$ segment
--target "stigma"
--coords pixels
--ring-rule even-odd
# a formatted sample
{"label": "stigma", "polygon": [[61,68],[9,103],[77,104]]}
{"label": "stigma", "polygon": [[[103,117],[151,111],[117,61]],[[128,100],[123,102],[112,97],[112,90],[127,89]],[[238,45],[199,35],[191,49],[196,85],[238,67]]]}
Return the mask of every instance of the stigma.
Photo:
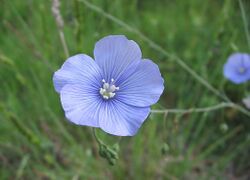
{"label": "stigma", "polygon": [[102,80],[103,84],[102,89],[101,87],[99,93],[101,94],[103,98],[107,100],[114,97],[116,95],[115,91],[119,90],[119,87],[115,86],[114,82],[115,82],[113,78],[112,78],[110,83],[106,82],[104,79]]}

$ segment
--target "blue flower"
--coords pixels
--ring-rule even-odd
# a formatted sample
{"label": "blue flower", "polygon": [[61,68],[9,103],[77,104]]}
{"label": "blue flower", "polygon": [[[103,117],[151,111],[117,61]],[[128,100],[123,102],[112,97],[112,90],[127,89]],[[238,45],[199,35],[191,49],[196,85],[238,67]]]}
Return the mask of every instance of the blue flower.
{"label": "blue flower", "polygon": [[150,60],[146,59],[142,59],[142,54],[138,45],[133,41],[128,39],[122,35],[112,35],[103,38],[96,43],[94,50],[94,56],[95,62],[90,56],[83,54],[79,54],[68,58],[59,70],[54,73],[53,80],[55,89],[60,95],[61,103],[66,115],[67,119],[76,124],[94,127],[98,127],[110,134],[122,136],[131,136],[135,134],[149,114],[151,105],[157,102],[164,89],[164,81],[160,73],[158,66]]}
{"label": "blue flower", "polygon": [[241,53],[234,53],[228,58],[227,62],[224,66],[224,76],[231,81],[236,84],[239,84],[248,81],[250,78],[250,56],[249,54]]}

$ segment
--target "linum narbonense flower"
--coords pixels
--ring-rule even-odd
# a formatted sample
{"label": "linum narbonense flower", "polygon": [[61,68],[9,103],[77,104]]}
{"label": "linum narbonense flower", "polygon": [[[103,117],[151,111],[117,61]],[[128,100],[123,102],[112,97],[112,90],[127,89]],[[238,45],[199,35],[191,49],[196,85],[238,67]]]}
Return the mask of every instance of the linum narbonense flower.
{"label": "linum narbonense flower", "polygon": [[83,54],[79,54],[68,58],[59,70],[54,73],[53,80],[55,89],[60,95],[61,103],[66,115],[67,119],[78,125],[84,125],[94,127],[98,127],[110,134],[121,136],[131,136],[135,134],[149,114],[151,105],[157,102],[164,89],[164,81],[160,73],[158,66],[150,60],[146,59],[142,59],[142,54],[140,49],[136,42],[129,40],[124,35],[111,35],[101,39],[95,44],[94,53],[94,61],[90,56]]}
{"label": "linum narbonense flower", "polygon": [[233,53],[228,59],[225,65],[224,66],[224,76],[231,81],[236,84],[244,83],[245,82],[249,80],[250,80],[250,55],[245,53]]}

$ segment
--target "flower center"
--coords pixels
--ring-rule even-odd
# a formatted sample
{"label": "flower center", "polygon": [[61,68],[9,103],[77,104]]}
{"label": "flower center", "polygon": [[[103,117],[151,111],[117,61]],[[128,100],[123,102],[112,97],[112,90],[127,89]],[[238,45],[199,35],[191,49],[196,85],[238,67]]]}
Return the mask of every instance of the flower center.
{"label": "flower center", "polygon": [[240,67],[238,70],[240,74],[241,72],[241,74],[245,73],[246,69],[244,67]]}
{"label": "flower center", "polygon": [[104,79],[102,80],[103,84],[103,87],[99,89],[101,90],[99,91],[103,98],[106,99],[106,100],[114,97],[116,93],[114,92],[117,90],[119,90],[119,87],[116,87],[114,84],[114,80],[112,77],[111,82],[112,83],[107,83]]}

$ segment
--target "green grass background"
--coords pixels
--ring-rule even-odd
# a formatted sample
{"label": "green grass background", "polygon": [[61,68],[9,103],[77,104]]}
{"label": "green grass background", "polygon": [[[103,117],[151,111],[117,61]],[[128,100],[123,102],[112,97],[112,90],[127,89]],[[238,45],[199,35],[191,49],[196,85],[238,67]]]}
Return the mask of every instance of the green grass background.
{"label": "green grass background", "polygon": [[[53,87],[52,78],[53,72],[57,70],[66,59],[60,40],[56,23],[51,11],[51,1],[37,0],[2,0],[0,7],[0,179],[157,179],[249,179],[250,159],[250,129],[249,117],[234,109],[222,109],[210,112],[185,114],[170,114],[166,117],[162,114],[152,114],[146,121],[136,136],[122,138],[120,142],[119,159],[115,166],[111,166],[98,155],[98,146],[89,127],[73,125],[66,120],[58,96]],[[225,80],[222,73],[223,65],[230,54],[237,51],[249,53],[239,2],[235,0],[121,0],[89,0],[89,2],[123,21],[139,31],[169,52],[176,55],[185,61],[191,68],[234,102],[241,105],[241,99],[247,95],[247,84],[235,85]],[[137,35],[86,6],[83,2],[76,0],[69,1],[62,0],[60,9],[64,22],[64,32],[70,55],[85,53],[92,56],[95,42],[106,35],[115,34],[123,34],[134,40],[140,45],[144,57],[151,59],[158,64],[165,80],[165,91],[158,104],[154,105],[153,109],[204,107],[214,105],[224,101],[206,88],[169,57],[152,48],[152,44],[146,42]],[[110,145],[114,143],[119,139],[98,131],[99,136]],[[243,4],[246,14],[248,24],[250,24],[250,1],[244,0]],[[162,153],[162,149],[167,145],[169,149],[166,153]]]}

